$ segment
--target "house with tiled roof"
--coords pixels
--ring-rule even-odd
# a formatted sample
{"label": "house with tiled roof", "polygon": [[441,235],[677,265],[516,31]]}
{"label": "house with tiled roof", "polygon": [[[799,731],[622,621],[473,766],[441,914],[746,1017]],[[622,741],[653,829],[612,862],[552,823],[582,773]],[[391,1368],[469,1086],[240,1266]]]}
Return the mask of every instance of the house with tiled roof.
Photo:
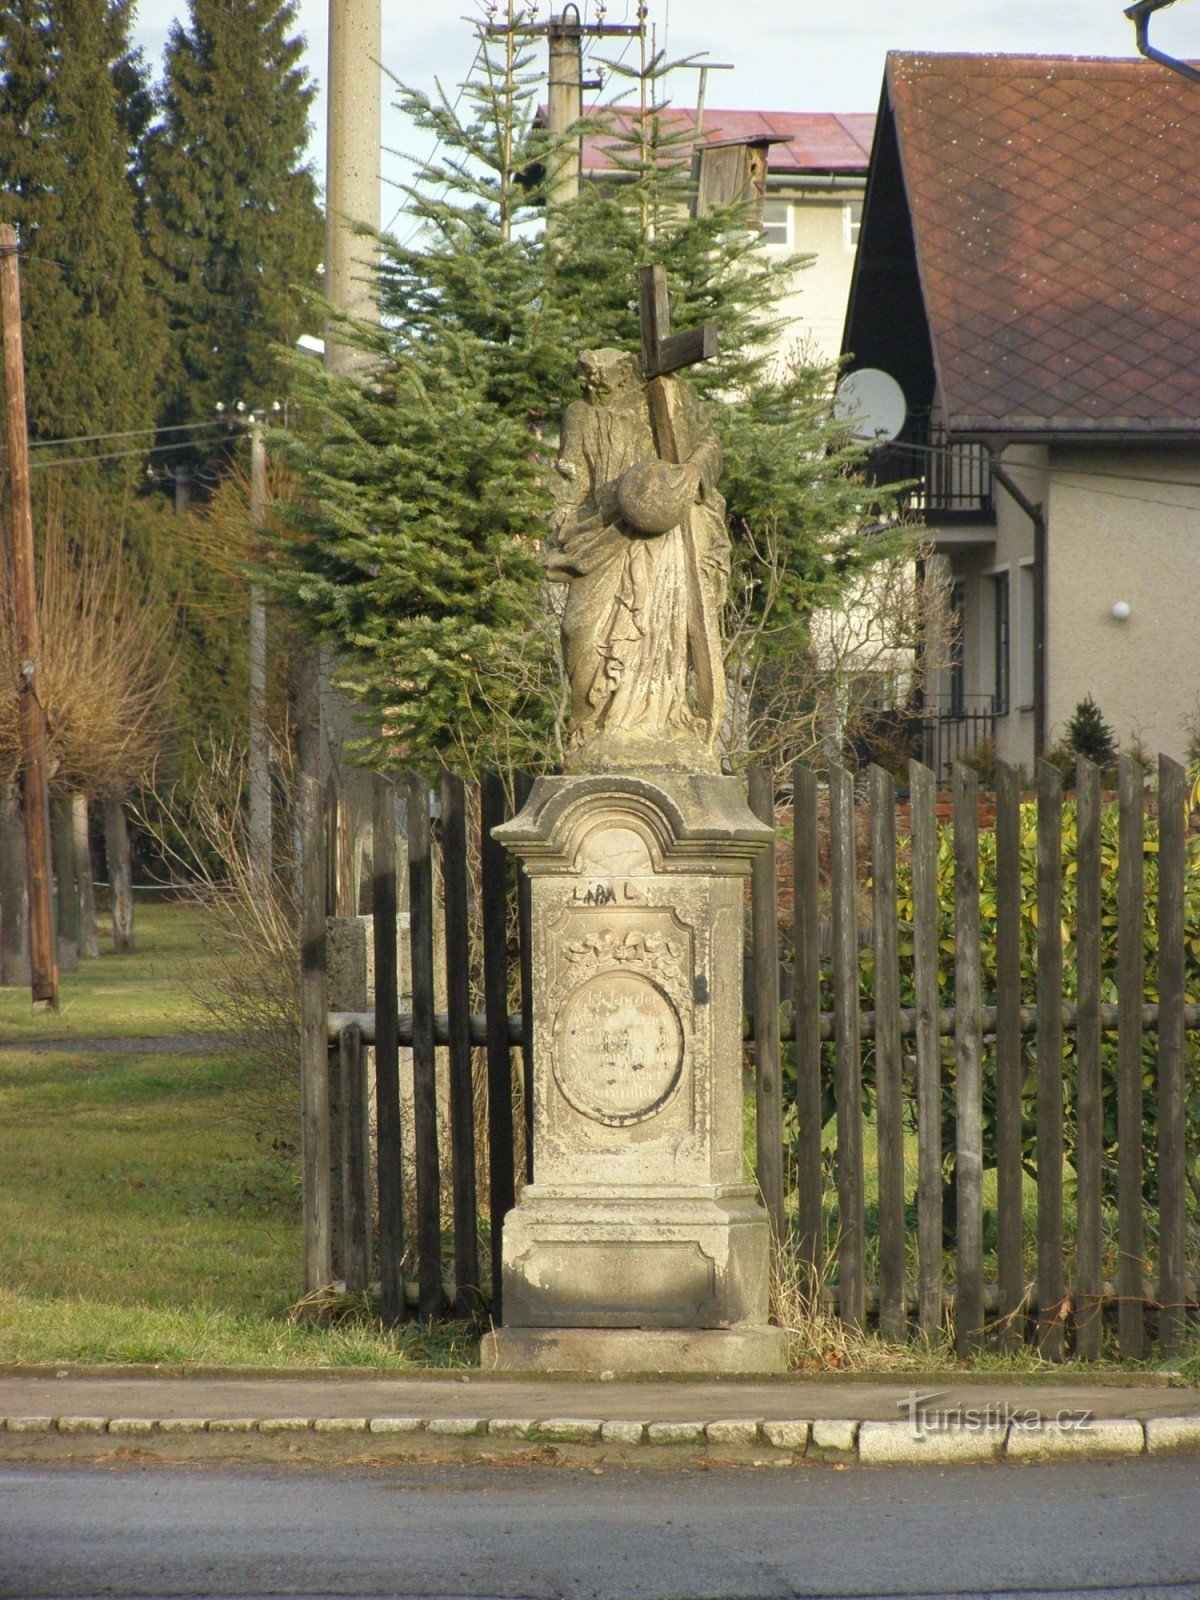
{"label": "house with tiled roof", "polygon": [[[789,329],[788,339],[817,360],[833,361],[838,355],[859,231],[875,115],[702,109],[697,126],[697,111],[676,106],[663,112],[663,132],[696,136],[697,146],[757,143],[766,151],[766,192],[762,217],[766,247],[781,256],[809,256],[810,265],[797,276],[794,290],[779,305]],[[594,130],[583,137],[582,170],[586,180],[615,183],[622,176],[615,153],[622,132],[628,134],[632,115],[617,107],[603,113],[611,130]]]}
{"label": "house with tiled roof", "polygon": [[898,440],[873,455],[881,479],[918,481],[912,497],[953,586],[956,644],[926,689],[930,707],[972,740],[991,732],[1000,757],[1025,766],[1060,736],[1076,705],[1090,693],[1123,743],[1183,756],[1200,701],[1200,631],[1194,620],[1200,561],[1200,88],[1143,60],[896,53],[888,58],[843,342],[851,367],[885,370],[903,389],[909,415]]}

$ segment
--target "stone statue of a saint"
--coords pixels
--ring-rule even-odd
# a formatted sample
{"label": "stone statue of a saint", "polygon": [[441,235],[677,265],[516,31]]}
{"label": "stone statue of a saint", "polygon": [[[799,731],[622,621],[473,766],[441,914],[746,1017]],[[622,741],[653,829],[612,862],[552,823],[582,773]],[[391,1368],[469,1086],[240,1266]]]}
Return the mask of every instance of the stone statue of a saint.
{"label": "stone statue of a saint", "polygon": [[[712,769],[726,700],[720,624],[729,581],[731,553],[723,500],[716,488],[722,454],[708,408],[679,377],[659,378],[656,415],[635,356],[607,349],[583,353],[578,366],[583,396],[565,411],[555,477],[557,513],[547,556],[550,579],[569,585],[562,622],[564,660],[570,691],[569,764],[577,770],[660,767]],[[662,450],[664,428],[671,434],[670,452]]]}

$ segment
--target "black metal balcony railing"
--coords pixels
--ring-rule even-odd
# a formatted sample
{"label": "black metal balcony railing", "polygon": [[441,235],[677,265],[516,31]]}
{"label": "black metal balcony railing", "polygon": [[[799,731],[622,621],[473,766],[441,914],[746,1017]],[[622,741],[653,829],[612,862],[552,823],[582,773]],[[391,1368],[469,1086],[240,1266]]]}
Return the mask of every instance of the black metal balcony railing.
{"label": "black metal balcony railing", "polygon": [[994,698],[989,695],[964,696],[949,696],[925,705],[919,713],[921,740],[920,759],[941,778],[948,775],[956,761],[967,758],[994,741],[996,716]]}
{"label": "black metal balcony railing", "polygon": [[904,434],[881,454],[880,477],[893,482],[902,479],[916,479],[915,486],[904,494],[907,509],[932,524],[990,524],[995,522],[994,490],[988,451],[982,444],[951,442],[943,427],[931,425],[927,417],[912,417]]}

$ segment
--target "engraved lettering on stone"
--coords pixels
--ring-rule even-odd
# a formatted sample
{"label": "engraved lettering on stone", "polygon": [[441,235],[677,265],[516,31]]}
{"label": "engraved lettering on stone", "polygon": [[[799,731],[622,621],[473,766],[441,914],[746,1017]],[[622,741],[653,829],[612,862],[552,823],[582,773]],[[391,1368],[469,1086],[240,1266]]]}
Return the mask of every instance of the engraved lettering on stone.
{"label": "engraved lettering on stone", "polygon": [[556,1022],[554,1042],[554,1072],[565,1098],[582,1114],[608,1125],[623,1125],[649,1118],[667,1102],[680,1080],[683,1061],[683,1029],[678,1015],[668,996],[648,978],[629,970],[598,974],[585,980],[562,1005]]}
{"label": "engraved lettering on stone", "polygon": [[619,966],[633,963],[646,966],[657,971],[677,971],[681,952],[681,943],[663,934],[633,928],[622,936],[614,928],[604,928],[564,944],[564,953],[569,963],[598,966],[612,963]]}

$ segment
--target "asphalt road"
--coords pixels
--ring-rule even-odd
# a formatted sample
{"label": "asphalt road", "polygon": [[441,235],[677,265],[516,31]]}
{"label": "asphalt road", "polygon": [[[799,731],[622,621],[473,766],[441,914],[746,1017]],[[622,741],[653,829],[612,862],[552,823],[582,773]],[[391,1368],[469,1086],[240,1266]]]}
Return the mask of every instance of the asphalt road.
{"label": "asphalt road", "polygon": [[146,1466],[0,1468],[0,1596],[454,1596],[640,1600],[644,1597],[912,1596],[1101,1593],[1105,1597],[1200,1598],[1200,1461],[1137,1461],[1032,1467],[656,1472],[609,1468],[601,1475],[559,1468],[454,1467],[327,1471],[298,1468],[255,1471]]}

